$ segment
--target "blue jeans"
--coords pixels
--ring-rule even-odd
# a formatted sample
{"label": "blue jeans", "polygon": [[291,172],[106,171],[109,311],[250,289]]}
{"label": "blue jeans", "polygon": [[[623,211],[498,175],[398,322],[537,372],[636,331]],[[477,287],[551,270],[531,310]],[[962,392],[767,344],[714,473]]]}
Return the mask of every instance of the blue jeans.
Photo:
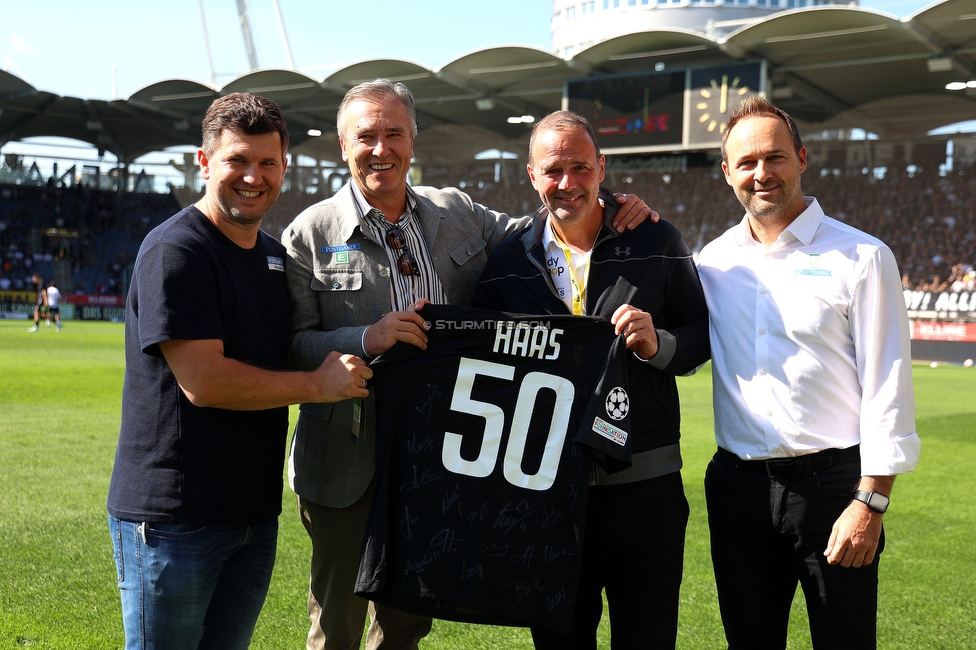
{"label": "blue jeans", "polygon": [[876,648],[876,622],[879,561],[884,544],[883,530],[876,556],[872,564],[856,568],[828,564],[824,554],[833,524],[850,503],[861,474],[859,462],[847,462],[787,479],[767,477],[755,471],[755,463],[745,463],[720,447],[706,470],[705,487],[713,564],[717,586],[719,604],[730,650],[786,648],[791,606],[798,583],[806,599],[813,648],[835,650],[846,648],[862,650]]}
{"label": "blue jeans", "polygon": [[254,627],[268,591],[275,559],[278,525],[277,520],[256,526],[206,526],[132,522],[118,519],[110,515],[109,522],[120,589],[127,650],[243,649],[248,647]]}

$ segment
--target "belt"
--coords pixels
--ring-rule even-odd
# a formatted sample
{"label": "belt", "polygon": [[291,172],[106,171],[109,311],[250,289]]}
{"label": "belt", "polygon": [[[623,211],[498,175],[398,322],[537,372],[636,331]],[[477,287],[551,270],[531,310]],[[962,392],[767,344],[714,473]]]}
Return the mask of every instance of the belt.
{"label": "belt", "polygon": [[772,479],[805,479],[828,468],[860,461],[859,444],[845,449],[828,449],[802,456],[782,459],[758,460],[743,460],[726,450],[719,448],[716,457],[729,463],[738,465],[745,471],[755,474],[759,474]]}

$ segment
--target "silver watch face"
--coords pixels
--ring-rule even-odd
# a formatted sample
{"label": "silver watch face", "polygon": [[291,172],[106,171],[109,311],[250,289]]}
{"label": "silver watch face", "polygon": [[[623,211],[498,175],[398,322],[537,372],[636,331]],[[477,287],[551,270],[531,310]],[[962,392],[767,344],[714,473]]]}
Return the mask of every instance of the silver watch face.
{"label": "silver watch face", "polygon": [[881,513],[885,512],[889,505],[890,501],[889,497],[877,492],[870,492],[868,496],[867,504],[871,509]]}

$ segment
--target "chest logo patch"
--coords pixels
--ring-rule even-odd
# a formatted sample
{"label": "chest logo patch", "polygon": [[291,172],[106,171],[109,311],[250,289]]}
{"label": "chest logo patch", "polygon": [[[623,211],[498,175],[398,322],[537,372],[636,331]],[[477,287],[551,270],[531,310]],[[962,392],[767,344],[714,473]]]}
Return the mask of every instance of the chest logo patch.
{"label": "chest logo patch", "polygon": [[326,253],[338,253],[358,250],[362,249],[360,244],[341,244],[343,245],[325,246],[322,247],[321,252]]}
{"label": "chest logo patch", "polygon": [[795,270],[795,275],[824,277],[830,277],[834,274],[828,269],[820,268],[804,268]]}

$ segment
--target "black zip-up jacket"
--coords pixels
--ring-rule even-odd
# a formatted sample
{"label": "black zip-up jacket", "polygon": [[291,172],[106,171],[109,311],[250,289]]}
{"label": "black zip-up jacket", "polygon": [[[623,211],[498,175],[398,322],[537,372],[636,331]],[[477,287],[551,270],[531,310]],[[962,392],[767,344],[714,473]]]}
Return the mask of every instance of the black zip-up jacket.
{"label": "black zip-up jacket", "polygon": [[[610,224],[619,206],[611,193],[601,187],[605,220],[591,254],[583,313],[610,318],[618,307],[626,303],[651,314],[661,344],[658,353],[647,362],[630,353],[628,365],[634,461],[628,470],[608,475],[600,469],[593,480],[598,484],[618,484],[658,477],[681,469],[679,400],[675,377],[693,372],[710,358],[708,316],[700,280],[691,253],[678,230],[667,221],[645,222],[636,228],[619,234]],[[477,285],[473,306],[526,314],[566,314],[572,312],[558,296],[547,265],[543,238],[548,212],[541,207],[530,225],[494,247]]]}

